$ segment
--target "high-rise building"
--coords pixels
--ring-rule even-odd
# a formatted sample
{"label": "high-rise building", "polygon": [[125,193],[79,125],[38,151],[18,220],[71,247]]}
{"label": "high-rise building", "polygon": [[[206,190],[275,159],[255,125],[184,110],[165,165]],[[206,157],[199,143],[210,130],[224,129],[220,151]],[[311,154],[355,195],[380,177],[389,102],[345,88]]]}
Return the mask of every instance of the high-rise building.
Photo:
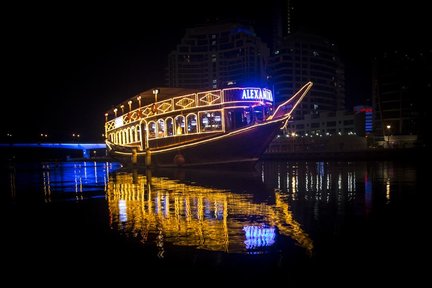
{"label": "high-rise building", "polygon": [[250,25],[226,22],[187,29],[185,35],[175,50],[170,53],[168,62],[167,83],[171,87],[194,88],[206,89],[207,88],[223,88],[232,85],[251,85],[258,86],[266,83],[266,71],[269,52],[268,48],[255,33],[253,29]]}
{"label": "high-rise building", "polygon": [[341,61],[335,44],[323,37],[305,33],[296,32],[295,25],[294,0],[275,0],[273,3],[273,51],[269,61],[269,82],[273,87],[275,97],[277,104],[286,100],[296,91],[308,81],[312,81],[314,85],[308,96],[296,110],[294,119],[303,119],[305,115],[312,114],[318,115],[320,111],[325,112],[333,112],[345,109],[345,85],[344,66]]}
{"label": "high-rise building", "polygon": [[294,120],[297,118],[301,119],[307,114],[317,114],[321,111],[332,112],[345,109],[345,85],[344,66],[339,57],[338,51],[335,44],[324,38],[319,36],[303,33],[292,33],[286,37],[275,49],[270,58],[269,69],[270,81],[273,85],[276,102],[282,102],[288,99],[296,91],[308,81],[312,81],[314,84],[309,94],[295,111]]}
{"label": "high-rise building", "polygon": [[293,17],[295,17],[295,13],[293,13],[293,0],[272,0],[273,8],[272,14],[273,40],[273,44],[272,48],[280,47],[282,44],[284,39],[288,36],[293,32],[293,22]]}
{"label": "high-rise building", "polygon": [[432,94],[432,50],[409,52],[396,51],[388,52],[374,59],[373,72],[373,94],[374,118],[375,136],[417,135],[426,139],[427,123],[431,120],[426,117],[428,107],[429,99]]}

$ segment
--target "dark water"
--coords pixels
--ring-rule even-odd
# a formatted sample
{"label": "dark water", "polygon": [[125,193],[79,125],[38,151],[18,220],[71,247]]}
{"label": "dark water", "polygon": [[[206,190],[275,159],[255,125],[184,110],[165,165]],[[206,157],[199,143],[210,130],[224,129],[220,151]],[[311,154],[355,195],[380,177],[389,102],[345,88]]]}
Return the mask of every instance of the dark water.
{"label": "dark water", "polygon": [[[183,277],[187,285],[197,284],[188,276],[224,279],[234,282],[248,284],[280,282],[287,284],[332,283],[349,286],[361,283],[396,283],[402,280],[412,284],[425,277],[423,259],[429,259],[428,222],[429,191],[426,187],[428,173],[413,163],[382,162],[273,162],[262,162],[254,172],[235,172],[188,170],[169,170],[155,171],[125,170],[116,163],[98,163],[94,162],[10,164],[3,167],[1,177],[4,251],[5,274],[18,281],[24,279],[19,275],[26,275],[42,281],[59,278],[109,281],[110,272],[133,281],[161,273]],[[168,277],[159,281],[174,281]]]}

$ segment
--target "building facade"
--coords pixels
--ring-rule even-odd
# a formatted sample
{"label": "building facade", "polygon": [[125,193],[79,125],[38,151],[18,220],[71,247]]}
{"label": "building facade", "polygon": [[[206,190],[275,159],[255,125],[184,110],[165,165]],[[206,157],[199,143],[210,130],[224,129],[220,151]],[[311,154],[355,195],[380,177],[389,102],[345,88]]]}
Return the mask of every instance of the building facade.
{"label": "building facade", "polygon": [[374,59],[373,68],[373,94],[374,118],[375,135],[379,138],[385,138],[389,136],[418,135],[423,143],[426,138],[427,124],[430,119],[427,118],[428,103],[428,99],[432,94],[432,68],[431,61],[432,50],[424,51],[409,52],[395,51],[388,52]]}
{"label": "building facade", "polygon": [[341,61],[335,44],[322,37],[314,35],[302,33],[294,33],[286,36],[282,43],[272,54],[269,64],[269,79],[273,86],[275,98],[277,103],[285,101],[296,91],[308,81],[312,81],[314,84],[309,94],[303,101],[301,105],[297,108],[294,116],[294,120],[301,119],[307,114],[323,112],[325,111],[332,112],[345,109],[345,85],[344,66]]}
{"label": "building facade", "polygon": [[372,108],[367,106],[356,106],[354,111],[349,111],[341,110],[333,112],[323,112],[319,114],[307,114],[301,119],[294,121],[290,121],[284,134],[290,136],[322,137],[336,135],[350,135],[367,136],[372,130]]}
{"label": "building facade", "polygon": [[306,114],[303,119],[300,119],[294,122],[289,122],[283,135],[278,135],[267,149],[267,153],[285,153],[294,152],[298,153],[335,152],[343,152],[365,150],[371,144],[368,137],[372,130],[372,107],[368,106],[355,106],[353,111],[347,111],[343,110],[332,112],[323,112],[319,114]]}
{"label": "building facade", "polygon": [[231,85],[243,85],[262,86],[266,81],[266,71],[269,52],[268,48],[255,33],[252,27],[248,25],[236,23],[221,23],[187,29],[185,35],[177,46],[175,50],[170,53],[168,62],[167,73],[167,84],[171,87],[193,88],[204,89],[211,88],[218,89],[227,87]]}

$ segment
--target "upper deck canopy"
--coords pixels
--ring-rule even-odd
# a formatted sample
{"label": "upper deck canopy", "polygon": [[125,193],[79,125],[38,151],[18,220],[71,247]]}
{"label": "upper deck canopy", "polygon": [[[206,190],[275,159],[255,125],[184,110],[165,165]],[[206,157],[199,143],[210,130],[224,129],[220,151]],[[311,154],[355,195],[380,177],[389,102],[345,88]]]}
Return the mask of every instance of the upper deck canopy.
{"label": "upper deck canopy", "polygon": [[135,102],[139,96],[141,99],[141,105],[144,106],[151,104],[155,102],[155,96],[153,91],[157,89],[159,91],[157,97],[157,101],[161,101],[172,98],[172,97],[190,94],[196,93],[202,91],[202,89],[179,88],[163,87],[156,87],[151,89],[144,91],[118,104],[118,106],[125,105],[123,106],[127,107],[129,101],[131,100]]}

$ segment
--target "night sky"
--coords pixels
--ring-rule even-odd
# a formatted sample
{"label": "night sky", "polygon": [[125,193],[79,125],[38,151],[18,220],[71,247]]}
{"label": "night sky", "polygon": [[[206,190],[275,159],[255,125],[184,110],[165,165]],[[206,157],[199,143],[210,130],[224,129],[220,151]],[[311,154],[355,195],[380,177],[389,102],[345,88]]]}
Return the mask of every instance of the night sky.
{"label": "night sky", "polygon": [[[48,133],[53,140],[69,140],[72,133],[80,133],[83,140],[102,140],[104,112],[116,104],[144,90],[164,84],[164,72],[168,53],[175,48],[184,34],[185,28],[204,23],[206,19],[239,17],[253,21],[258,35],[269,44],[271,39],[271,6],[263,6],[265,2],[260,5],[251,5],[249,1],[241,1],[233,6],[231,1],[204,2],[198,8],[183,0],[176,4],[165,3],[152,3],[152,7],[145,8],[146,2],[141,3],[144,7],[124,6],[104,4],[100,6],[44,6],[9,7],[2,12],[8,16],[2,20],[2,30],[3,55],[2,60],[3,80],[1,127],[1,139],[7,133],[12,133],[16,139],[37,138],[40,133]],[[347,102],[351,104],[364,103],[371,95],[370,81],[371,57],[384,49],[424,49],[430,33],[426,7],[413,6],[414,0],[398,6],[392,2],[378,6],[371,1],[346,1],[341,5],[331,1],[317,1],[304,0],[295,2],[294,29],[315,33],[330,38],[339,46],[346,68]]]}

